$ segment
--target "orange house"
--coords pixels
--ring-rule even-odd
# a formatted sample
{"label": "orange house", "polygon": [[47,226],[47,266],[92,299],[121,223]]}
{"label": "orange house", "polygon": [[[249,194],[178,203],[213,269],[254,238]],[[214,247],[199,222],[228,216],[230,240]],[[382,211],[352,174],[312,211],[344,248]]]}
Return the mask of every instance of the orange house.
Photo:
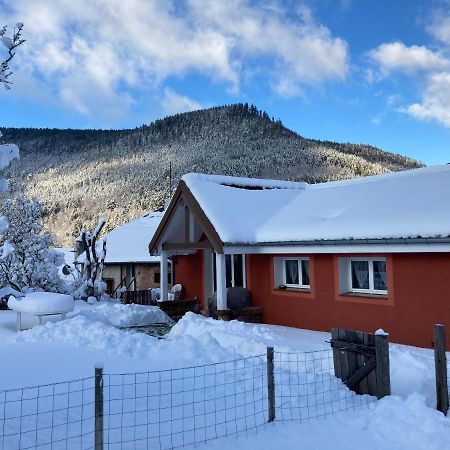
{"label": "orange house", "polygon": [[205,309],[209,297],[216,293],[218,310],[227,309],[227,286],[244,286],[250,291],[252,305],[263,307],[263,322],[328,332],[333,326],[372,332],[382,327],[394,342],[426,347],[431,347],[432,325],[442,323],[450,329],[450,165],[446,165],[316,185],[276,180],[264,180],[199,174],[188,174],[183,177],[150,244],[150,252],[161,257],[161,296],[167,298],[168,259],[172,260],[175,282],[184,285],[184,295],[189,298],[198,297]]}

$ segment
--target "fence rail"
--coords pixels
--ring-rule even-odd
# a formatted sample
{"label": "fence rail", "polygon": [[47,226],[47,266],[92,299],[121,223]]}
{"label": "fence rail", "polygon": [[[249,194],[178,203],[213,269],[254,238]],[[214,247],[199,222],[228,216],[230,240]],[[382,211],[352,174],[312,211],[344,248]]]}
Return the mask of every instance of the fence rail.
{"label": "fence rail", "polygon": [[365,395],[358,395],[348,389],[341,380],[334,376],[333,354],[331,349],[317,352],[295,353],[279,352],[269,348],[266,354],[224,362],[187,368],[128,374],[104,374],[100,368],[96,370],[95,376],[69,382],[0,392],[0,441],[2,449],[121,449],[153,449],[166,450],[204,443],[217,438],[256,431],[271,421],[299,421],[326,416],[343,410],[364,408],[376,398]]}

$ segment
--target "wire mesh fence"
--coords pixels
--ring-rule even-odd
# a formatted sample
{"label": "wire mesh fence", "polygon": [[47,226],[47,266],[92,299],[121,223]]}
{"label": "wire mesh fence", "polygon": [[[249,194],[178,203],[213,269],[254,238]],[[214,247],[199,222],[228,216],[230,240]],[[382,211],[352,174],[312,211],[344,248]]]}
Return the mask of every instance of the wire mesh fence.
{"label": "wire mesh fence", "polygon": [[216,438],[249,431],[261,426],[267,422],[267,394],[265,374],[265,360],[262,355],[239,360],[188,368],[133,374],[105,375],[104,382],[105,421],[104,425],[105,447],[109,449],[172,449],[202,443]]}
{"label": "wire mesh fence", "polygon": [[368,395],[357,395],[349,389],[345,385],[334,373],[334,363],[332,351],[325,350],[321,351],[299,353],[275,352],[275,385],[276,419],[284,421],[302,421],[308,419],[315,419],[327,416],[345,410],[358,410],[366,407],[377,399]]}
{"label": "wire mesh fence", "polygon": [[94,448],[93,444],[94,430],[93,426],[94,398],[94,389],[93,378],[86,378],[73,381],[5,391],[0,391],[0,448],[5,450],[50,449],[70,448],[87,449]]}
{"label": "wire mesh fence", "polygon": [[196,367],[128,374],[100,374],[101,380],[94,377],[63,383],[0,392],[0,448],[7,450],[18,449],[153,449],[166,450],[201,444],[217,438],[244,433],[254,432],[271,420],[274,408],[276,421],[299,421],[326,416],[344,410],[362,408],[375,401],[374,397],[357,395],[346,387],[341,380],[334,376],[333,355],[331,349],[317,352],[298,353],[276,352],[247,358]]}

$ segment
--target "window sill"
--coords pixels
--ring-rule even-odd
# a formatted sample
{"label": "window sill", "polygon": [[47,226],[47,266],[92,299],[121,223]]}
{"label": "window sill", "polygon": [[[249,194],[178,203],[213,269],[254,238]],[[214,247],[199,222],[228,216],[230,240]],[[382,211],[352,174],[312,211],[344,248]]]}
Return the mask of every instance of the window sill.
{"label": "window sill", "polygon": [[289,287],[283,288],[277,287],[273,289],[278,292],[292,292],[307,293],[311,293],[311,288],[299,288]]}
{"label": "window sill", "polygon": [[389,299],[387,294],[372,293],[366,292],[368,293],[360,292],[347,292],[345,293],[341,293],[340,295],[344,297],[352,297],[350,298],[356,297],[360,297],[372,299],[381,299],[385,300]]}

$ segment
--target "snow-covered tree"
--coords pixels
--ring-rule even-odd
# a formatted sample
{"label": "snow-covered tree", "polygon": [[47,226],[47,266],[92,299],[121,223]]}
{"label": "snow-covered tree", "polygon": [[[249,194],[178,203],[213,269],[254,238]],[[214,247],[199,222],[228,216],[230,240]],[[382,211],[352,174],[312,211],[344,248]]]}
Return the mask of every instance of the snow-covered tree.
{"label": "snow-covered tree", "polygon": [[23,29],[23,23],[17,23],[15,27],[11,36],[7,36],[7,26],[4,26],[0,31],[0,41],[6,49],[6,55],[2,61],[0,67],[0,84],[3,84],[6,89],[10,89],[11,82],[9,79],[12,74],[9,64],[16,54],[15,49],[21,45],[26,41],[21,37]]}
{"label": "snow-covered tree", "polygon": [[97,226],[92,233],[88,230],[84,228],[81,232],[75,243],[75,251],[77,255],[74,267],[66,265],[63,271],[66,275],[71,274],[74,276],[74,296],[78,298],[87,299],[95,297],[98,300],[108,298],[106,292],[106,285],[103,280],[104,261],[106,256],[106,240],[99,239],[101,233],[106,223],[104,219],[100,218]]}
{"label": "snow-covered tree", "polygon": [[64,263],[62,254],[52,249],[53,241],[51,235],[43,231],[42,214],[42,208],[38,199],[30,199],[20,196],[14,199],[6,199],[1,206],[1,213],[7,222],[7,226],[0,236],[0,284],[3,286],[8,284],[19,290],[35,289],[56,292],[61,292],[65,290],[64,284],[58,274],[58,267]]}
{"label": "snow-covered tree", "polygon": [[[12,74],[9,64],[15,55],[15,49],[25,42],[21,36],[23,25],[22,23],[17,23],[15,28],[11,37],[7,36],[7,28],[5,25],[0,31],[0,41],[6,49],[6,55],[0,64],[0,85],[2,84],[6,89],[10,89],[11,82],[9,78]],[[13,160],[19,158],[19,148],[14,144],[4,144],[0,146],[0,172],[4,170],[11,162]],[[8,185],[6,179],[0,177],[0,192],[6,192]],[[2,232],[7,225],[4,219],[0,217],[0,232]],[[0,130],[0,139],[2,135]]]}
{"label": "snow-covered tree", "polygon": [[[19,158],[19,148],[14,144],[0,144],[0,172],[7,168],[12,161]],[[8,183],[6,179],[0,176],[0,192],[6,192],[8,188]],[[2,226],[0,223],[0,233],[4,228],[5,224]],[[0,138],[2,137],[2,133],[0,130]]]}

